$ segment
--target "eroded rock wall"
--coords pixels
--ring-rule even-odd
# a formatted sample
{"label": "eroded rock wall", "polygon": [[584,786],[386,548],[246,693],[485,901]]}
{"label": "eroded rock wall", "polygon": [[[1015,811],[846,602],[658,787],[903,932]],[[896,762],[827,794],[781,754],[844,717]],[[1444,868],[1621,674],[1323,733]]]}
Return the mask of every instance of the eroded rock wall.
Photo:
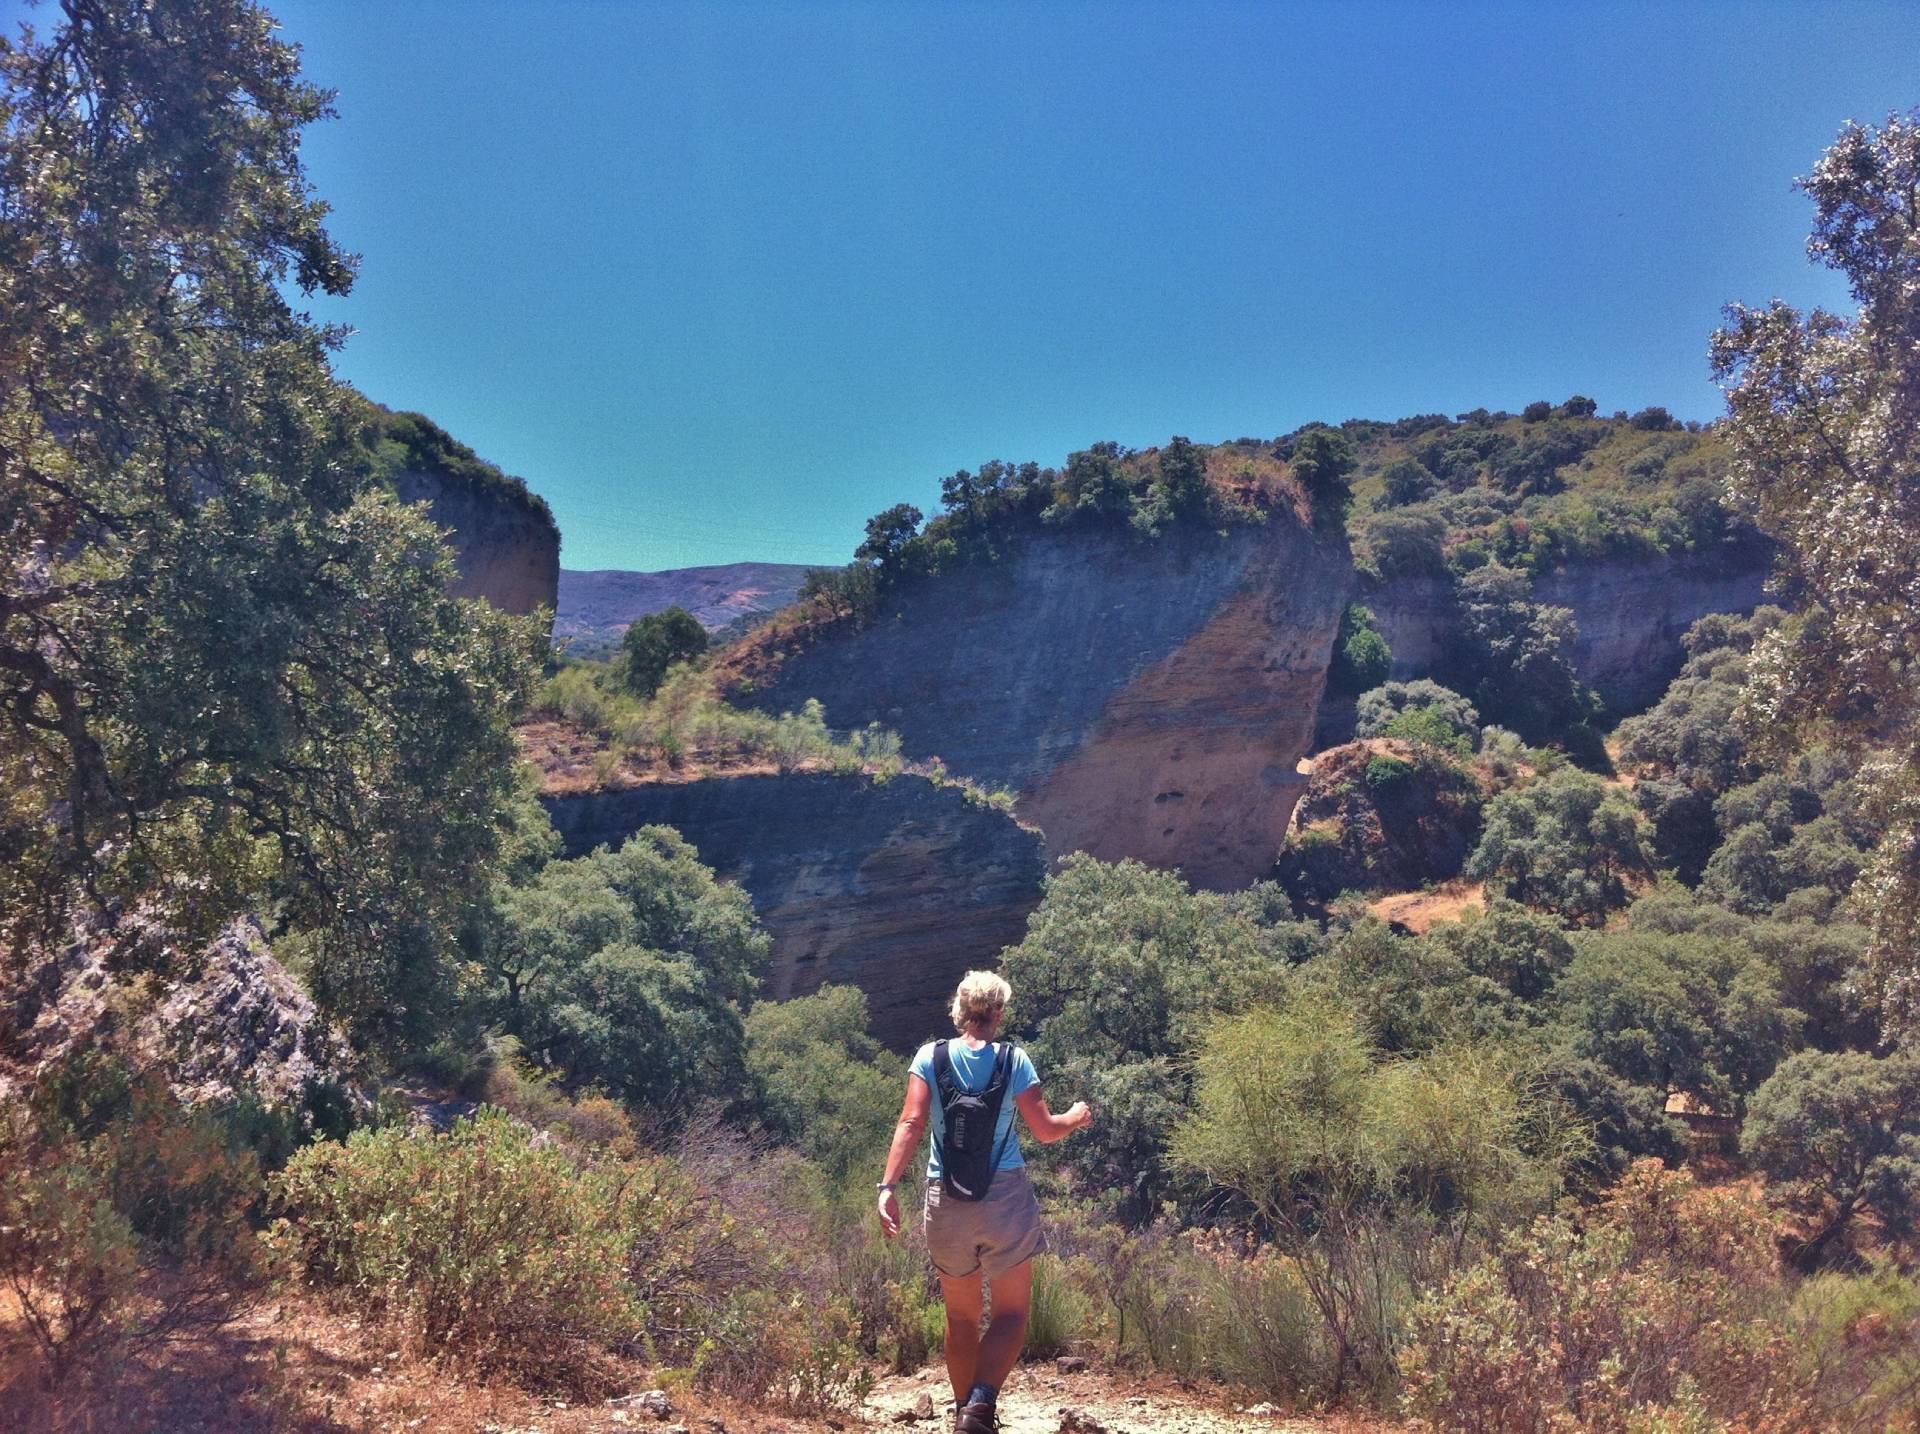
{"label": "eroded rock wall", "polygon": [[763,988],[775,1000],[809,993],[827,982],[856,984],[868,994],[875,1036],[902,1050],[939,1031],[943,1006],[959,976],[972,967],[991,965],[1003,947],[1022,939],[1027,916],[1038,903],[1047,859],[1042,837],[999,811],[970,801],[960,790],[906,775],[878,785],[866,778],[811,773],[722,777],[544,799],[570,857],[620,842],[642,826],[660,824],[678,829],[710,867],[744,887],[774,942],[774,962]]}
{"label": "eroded rock wall", "polygon": [[541,608],[556,609],[560,566],[560,534],[545,511],[503,490],[494,490],[424,471],[408,469],[394,475],[394,488],[403,503],[427,502],[432,522],[451,531],[448,541],[454,552],[459,577],[449,590],[456,596],[484,598],[503,611],[526,615]]}
{"label": "eroded rock wall", "polygon": [[[1638,712],[1656,701],[1683,664],[1682,636],[1695,620],[1713,613],[1748,613],[1765,600],[1772,555],[1761,549],[1741,549],[1725,555],[1685,555],[1668,558],[1582,562],[1536,577],[1533,596],[1542,603],[1571,608],[1578,629],[1572,655],[1580,679],[1597,690],[1615,714]],[[1440,674],[1456,620],[1448,584],[1440,580],[1396,578],[1356,597],[1373,610],[1393,654],[1393,680]]]}
{"label": "eroded rock wall", "polygon": [[891,600],[886,616],[857,630],[831,633],[783,661],[772,680],[735,699],[776,712],[817,696],[836,728],[881,723],[900,732],[910,758],[942,758],[951,770],[1017,792],[1021,815],[1041,828],[1053,853],[1084,850],[1108,860],[1130,856],[1180,870],[1199,885],[1226,888],[1255,881],[1270,867],[1302,783],[1295,764],[1309,751],[1333,637],[1352,576],[1345,539],[1278,521],[1260,527],[1172,532],[1148,541],[1123,531],[1040,533],[1010,558],[909,587]]}

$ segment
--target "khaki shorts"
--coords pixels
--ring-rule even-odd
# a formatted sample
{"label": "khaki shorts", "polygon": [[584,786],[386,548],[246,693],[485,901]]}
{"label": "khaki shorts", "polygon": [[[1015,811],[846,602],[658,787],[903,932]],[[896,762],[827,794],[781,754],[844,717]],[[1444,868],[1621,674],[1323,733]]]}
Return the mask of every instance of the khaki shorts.
{"label": "khaki shorts", "polygon": [[985,1199],[973,1203],[945,1197],[941,1180],[930,1181],[926,1190],[925,1219],[927,1245],[936,1269],[943,1277],[958,1278],[982,1274],[991,1281],[1048,1248],[1037,1199],[1025,1168],[996,1171]]}

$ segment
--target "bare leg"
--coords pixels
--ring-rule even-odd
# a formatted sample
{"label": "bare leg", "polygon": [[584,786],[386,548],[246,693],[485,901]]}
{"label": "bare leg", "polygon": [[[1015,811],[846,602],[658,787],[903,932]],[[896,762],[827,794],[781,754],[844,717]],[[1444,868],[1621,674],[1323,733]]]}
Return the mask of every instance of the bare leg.
{"label": "bare leg", "polygon": [[982,1276],[978,1273],[962,1278],[940,1277],[946,1315],[945,1356],[956,1404],[964,1401],[976,1378],[976,1367],[981,1347],[981,1329],[983,1290]]}
{"label": "bare leg", "polygon": [[1003,1385],[1018,1361],[1026,1336],[1031,1305],[1032,1259],[1027,1259],[990,1282],[991,1316],[985,1335],[980,1339],[972,1379],[998,1389]]}

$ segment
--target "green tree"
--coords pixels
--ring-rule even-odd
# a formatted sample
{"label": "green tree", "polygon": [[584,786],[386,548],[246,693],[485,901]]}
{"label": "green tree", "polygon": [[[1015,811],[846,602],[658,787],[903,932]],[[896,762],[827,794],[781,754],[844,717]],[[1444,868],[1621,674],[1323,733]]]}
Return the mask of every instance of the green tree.
{"label": "green tree", "polygon": [[868,520],[865,539],[856,550],[855,561],[873,567],[883,582],[897,579],[902,573],[904,555],[917,534],[923,515],[917,507],[903,503],[892,506]]}
{"label": "green tree", "polygon": [[1920,626],[1912,618],[1920,588],[1920,440],[1920,114],[1893,115],[1878,130],[1850,122],[1800,187],[1816,205],[1809,254],[1845,276],[1858,309],[1850,318],[1815,309],[1804,315],[1780,301],[1759,309],[1735,304],[1712,342],[1713,371],[1727,389],[1726,437],[1735,456],[1727,487],[1733,503],[1777,542],[1782,575],[1802,598],[1801,610],[1757,646],[1745,704],[1755,739],[1770,751],[1782,750],[1809,730],[1885,754],[1875,765],[1875,797],[1887,829],[1859,892],[1875,934],[1871,957],[1891,1028],[1920,1034],[1920,729]]}
{"label": "green tree", "polygon": [[1575,628],[1569,609],[1545,606],[1531,600],[1531,579],[1522,571],[1490,563],[1463,576],[1458,591],[1460,622],[1453,656],[1465,679],[1464,685],[1482,713],[1537,743],[1564,736],[1567,728],[1586,719],[1588,706],[1569,657]]}
{"label": "green tree", "polygon": [[1404,506],[1419,502],[1433,495],[1440,487],[1433,474],[1415,457],[1403,454],[1386,464],[1381,471],[1383,488],[1382,505],[1390,507]]}
{"label": "green tree", "polygon": [[1860,1052],[1808,1052],[1787,1058],[1753,1096],[1742,1132],[1742,1152],[1773,1179],[1798,1185],[1801,1197],[1821,1214],[1822,1224],[1802,1245],[1799,1256],[1807,1265],[1819,1265],[1834,1249],[1843,1247],[1852,1223],[1862,1210],[1872,1210],[1890,1235],[1910,1234],[1920,1216],[1920,1062],[1910,1052],[1880,1059]]}
{"label": "green tree", "polygon": [[1343,524],[1353,501],[1349,479],[1354,466],[1352,447],[1345,435],[1334,429],[1321,426],[1308,429],[1295,443],[1289,461],[1294,475],[1307,495],[1316,521],[1330,525]]}
{"label": "green tree", "polygon": [[1635,811],[1624,794],[1589,775],[1565,767],[1531,784],[1501,793],[1487,806],[1481,840],[1465,866],[1468,874],[1499,894],[1577,922],[1593,924],[1628,899],[1624,877],[1645,872],[1647,864]]}
{"label": "green tree", "polygon": [[1561,1028],[1575,1054],[1598,1062],[1623,1080],[1660,1091],[1685,1090],[1715,1105],[1736,1104],[1754,1090],[1798,1040],[1802,1016],[1783,1003],[1771,968],[1741,941],[1705,932],[1675,935],[1629,929],[1586,935],[1552,992]]}
{"label": "green tree", "polygon": [[8,577],[0,604],[0,938],[17,951],[59,940],[76,907],[128,911],[203,935],[241,910],[268,911],[324,1003],[366,1038],[395,1045],[425,1036],[446,1011],[458,977],[454,934],[486,885],[516,759],[507,721],[534,676],[539,625],[445,597],[451,558],[424,516],[397,505],[376,474],[377,414],[331,376],[326,354],[345,337],[298,312],[287,295],[347,292],[354,263],[329,237],[299,160],[301,129],[330,111],[265,12],[245,0],[156,5],[105,0],[73,6],[47,36],[0,50],[0,560]]}
{"label": "green tree", "polygon": [[644,615],[630,625],[623,638],[618,677],[626,689],[643,698],[650,698],[657,692],[669,668],[676,663],[692,661],[706,652],[709,640],[705,628],[684,608],[675,604],[662,611]]}
{"label": "green tree", "polygon": [[1069,455],[1067,464],[1059,477],[1054,503],[1043,515],[1054,522],[1081,512],[1111,518],[1127,515],[1134,497],[1121,465],[1127,453],[1114,441],[1102,441]]}
{"label": "green tree", "polygon": [[750,1003],[770,947],[743,892],[715,879],[691,846],[669,827],[644,827],[616,850],[602,847],[583,859],[550,861],[529,879],[498,894],[496,918],[482,945],[499,1023],[541,1065],[562,1075],[572,1089],[598,1084],[624,1100],[678,1114],[700,1099],[738,1094],[744,1047],[742,1011]]}
{"label": "green tree", "polygon": [[1433,928],[1426,940],[1452,954],[1471,973],[1491,980],[1523,1001],[1536,1001],[1546,994],[1558,973],[1570,963],[1574,951],[1563,928],[1555,921],[1514,902],[1496,899],[1482,912],[1469,913],[1463,921],[1440,923]]}
{"label": "green tree", "polygon": [[1350,604],[1345,608],[1335,639],[1334,655],[1329,677],[1338,691],[1360,692],[1384,682],[1391,669],[1392,661],[1391,649],[1379,629],[1376,617],[1372,610],[1360,604]]}
{"label": "green tree", "polygon": [[1109,865],[1076,853],[1050,879],[1023,941],[1003,954],[1003,968],[1015,991],[1014,1020],[1031,1035],[1032,1052],[1045,1078],[1100,1105],[1104,1118],[1060,1154],[1102,1188],[1122,1192],[1123,1214],[1151,1213],[1171,1188],[1164,1141],[1187,1096],[1183,1061],[1212,1015],[1274,998],[1289,988],[1291,966],[1315,940],[1309,929],[1290,920],[1266,922],[1259,888],[1247,898],[1191,891],[1176,873],[1158,871],[1131,860]]}
{"label": "green tree", "polygon": [[1360,532],[1361,563],[1379,576],[1433,577],[1445,575],[1447,524],[1437,513],[1422,510],[1415,512],[1388,512],[1369,516]]}
{"label": "green tree", "polygon": [[889,1138],[900,1106],[901,1079],[867,1031],[868,1009],[865,995],[857,987],[826,985],[811,995],[786,1001],[759,1003],[746,1018],[746,1067],[761,1114],[771,1128],[798,1146],[838,1187],[854,1172],[872,1165]]}
{"label": "green tree", "polygon": [[1206,475],[1206,454],[1186,437],[1174,436],[1161,451],[1158,458],[1158,472],[1151,491],[1154,505],[1170,519],[1176,522],[1207,517],[1212,505],[1212,490]]}
{"label": "green tree", "polygon": [[1592,418],[1597,412],[1597,402],[1589,397],[1577,394],[1572,396],[1560,406],[1560,411],[1563,416],[1575,418]]}

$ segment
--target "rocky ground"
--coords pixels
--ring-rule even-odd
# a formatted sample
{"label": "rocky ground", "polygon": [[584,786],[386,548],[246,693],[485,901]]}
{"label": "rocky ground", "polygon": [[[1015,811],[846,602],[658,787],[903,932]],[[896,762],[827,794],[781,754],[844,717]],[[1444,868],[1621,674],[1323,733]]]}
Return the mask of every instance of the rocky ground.
{"label": "rocky ground", "polygon": [[[639,1430],[671,1434],[949,1434],[950,1390],[942,1367],[881,1380],[857,1409],[806,1414],[671,1390],[659,1392],[645,1367],[610,1361],[592,1369],[596,1392],[535,1394],[505,1382],[472,1380],[397,1347],[392,1336],[300,1296],[267,1299],[233,1324],[160,1355],[151,1353],[122,1363],[106,1384],[42,1391],[24,1350],[6,1338],[19,1311],[0,1296],[0,1427],[12,1434],[276,1434],[372,1434],[376,1431],[419,1431],[423,1434],[602,1434]],[[1096,1360],[1077,1368],[1044,1361],[1016,1370],[1000,1402],[1002,1434],[1386,1434],[1406,1427],[1349,1417],[1312,1418],[1210,1389],[1108,1368]]]}
{"label": "rocky ground", "polygon": [[[1333,1420],[1295,1415],[1267,1403],[1238,1401],[1225,1392],[1102,1368],[1097,1362],[1074,1359],[1019,1368],[998,1399],[1001,1434],[1360,1434],[1400,1427],[1345,1418]],[[869,1421],[938,1434],[949,1429],[951,1390],[943,1367],[931,1367],[914,1374],[889,1378],[878,1384],[860,1411]]]}

